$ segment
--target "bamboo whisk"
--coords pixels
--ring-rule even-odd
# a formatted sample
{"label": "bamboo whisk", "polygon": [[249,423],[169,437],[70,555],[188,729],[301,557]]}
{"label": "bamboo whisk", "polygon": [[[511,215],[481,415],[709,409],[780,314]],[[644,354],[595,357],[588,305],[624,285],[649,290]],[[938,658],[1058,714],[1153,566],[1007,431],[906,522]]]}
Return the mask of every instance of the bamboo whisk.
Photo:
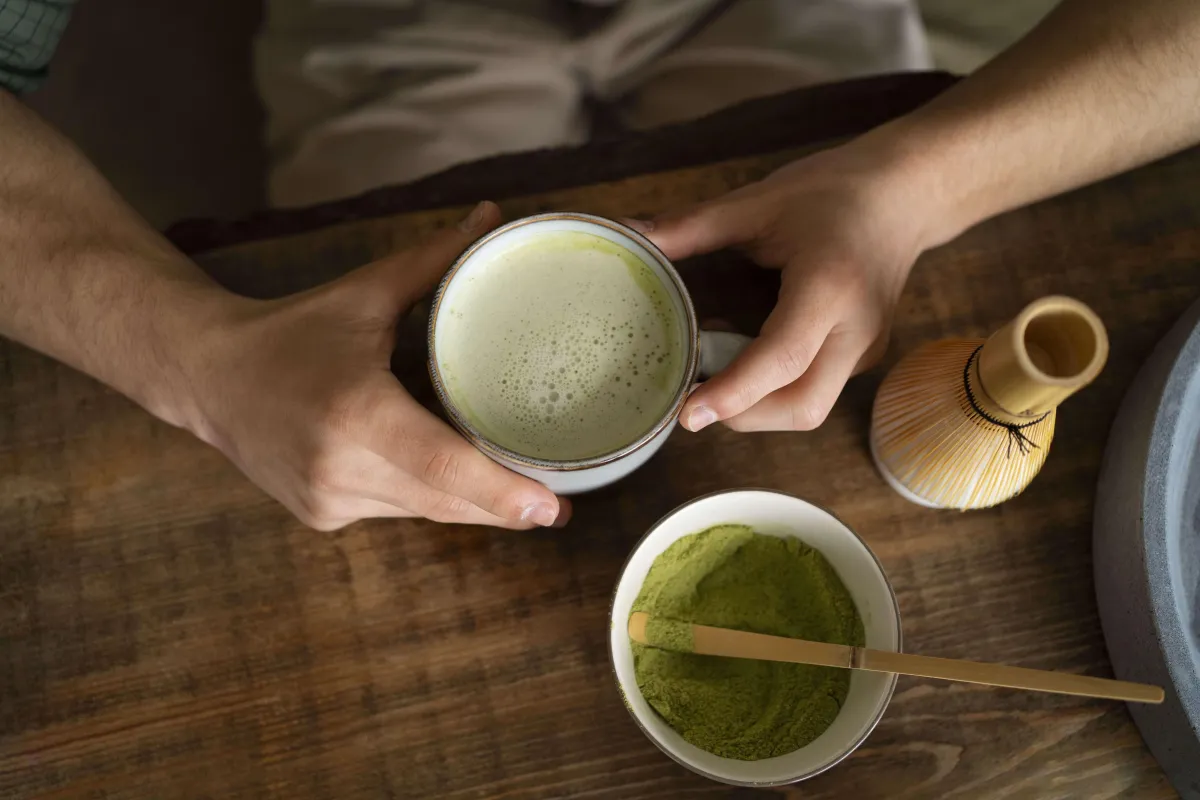
{"label": "bamboo whisk", "polygon": [[1108,357],[1108,338],[1101,320],[1087,305],[1070,298],[1052,295],[1034,302],[990,338],[945,340],[925,345],[900,361],[883,382],[875,399],[869,443],[877,467],[892,488],[911,501],[929,507],[965,510],[992,507],[1024,491],[1043,466],[1053,437],[1057,406],[1096,378]]}

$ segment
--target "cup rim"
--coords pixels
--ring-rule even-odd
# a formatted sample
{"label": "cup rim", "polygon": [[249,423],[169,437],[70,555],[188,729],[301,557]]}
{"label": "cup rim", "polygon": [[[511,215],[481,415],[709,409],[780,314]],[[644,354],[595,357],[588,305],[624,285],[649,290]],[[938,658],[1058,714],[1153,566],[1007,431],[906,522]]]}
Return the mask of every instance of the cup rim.
{"label": "cup rim", "polygon": [[[676,420],[690,392],[699,365],[698,324],[692,300],[681,278],[671,262],[650,240],[634,229],[608,218],[580,212],[546,212],[516,219],[496,228],[474,242],[458,257],[440,281],[431,307],[427,332],[428,370],[437,396],[455,428],[476,447],[495,457],[535,469],[551,471],[575,471],[593,468],[619,460],[648,445]],[[442,301],[451,282],[459,271],[483,246],[513,230],[529,224],[568,220],[604,227],[631,240],[646,250],[664,270],[684,306],[687,354],[679,386],[670,406],[652,428],[633,441],[613,450],[583,459],[551,460],[524,455],[493,441],[472,425],[451,398],[442,376],[436,351],[436,328]]]}
{"label": "cup rim", "polygon": [[[617,669],[611,634],[608,638],[609,663],[610,671],[627,712],[644,735],[663,753],[673,761],[696,774],[721,784],[750,788],[760,788],[792,785],[817,776],[838,765],[860,747],[875,730],[893,699],[899,675],[893,673],[879,710],[860,736],[829,762],[805,773],[776,781],[743,781],[715,775],[671,752],[644,724],[625,697],[625,691]],[[617,575],[610,601],[608,615],[611,630],[617,623],[614,617],[618,592],[629,566],[637,552],[655,531],[681,511],[697,503],[722,495],[742,493],[767,493],[801,501],[829,515],[851,534],[870,556],[887,590],[894,614],[897,652],[903,652],[902,622],[899,605],[893,586],[878,557],[857,531],[825,506],[783,491],[757,487],[743,487],[715,491],[691,499],[672,509],[651,525],[631,548]]]}

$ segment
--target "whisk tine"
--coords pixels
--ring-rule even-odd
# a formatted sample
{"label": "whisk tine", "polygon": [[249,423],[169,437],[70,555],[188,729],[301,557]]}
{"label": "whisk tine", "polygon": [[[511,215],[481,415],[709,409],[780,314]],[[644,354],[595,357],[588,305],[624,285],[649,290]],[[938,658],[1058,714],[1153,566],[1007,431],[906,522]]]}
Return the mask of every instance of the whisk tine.
{"label": "whisk tine", "polygon": [[1096,378],[1106,361],[1109,343],[1102,322],[1086,305],[1070,298],[1052,296],[1036,301],[989,339],[946,340],[927,344],[901,360],[880,386],[873,411],[870,440],[875,463],[888,482],[910,500],[929,506],[964,510],[990,507],[1014,497],[1027,487],[1045,463],[1054,434],[1058,404]]}

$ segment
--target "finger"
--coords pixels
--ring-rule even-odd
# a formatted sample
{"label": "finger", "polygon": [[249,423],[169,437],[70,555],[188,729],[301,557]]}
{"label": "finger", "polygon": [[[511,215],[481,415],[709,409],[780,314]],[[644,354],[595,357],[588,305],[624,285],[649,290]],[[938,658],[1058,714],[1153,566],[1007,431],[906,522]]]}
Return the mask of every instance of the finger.
{"label": "finger", "polygon": [[[374,481],[354,481],[350,476],[330,487],[337,495],[298,504],[293,510],[301,522],[314,529],[324,531],[337,530],[359,520],[377,518],[425,518],[438,522],[468,524],[525,529],[536,527],[532,522],[509,522],[482,510],[465,500],[442,493],[416,481],[380,459],[381,467],[376,468]],[[395,497],[403,498],[404,506],[396,502]]]}
{"label": "finger", "polygon": [[[463,524],[502,528],[513,530],[529,530],[540,526],[530,521],[516,521],[506,520],[485,511],[472,504],[466,503],[465,507],[454,501],[460,499],[441,493],[442,500],[435,501],[426,514],[419,514],[385,503],[364,499],[357,518],[423,517],[441,523]],[[570,502],[564,499],[560,501],[560,516],[550,527],[558,529],[565,527],[569,520],[571,512]]]}
{"label": "finger", "polygon": [[[417,513],[391,503],[367,497],[352,497],[332,503],[320,517],[302,513],[297,515],[303,523],[317,530],[326,531],[337,530],[355,522],[366,519],[401,518],[425,518],[436,522],[478,525],[522,530],[537,527],[531,522],[510,522],[490,514],[467,502],[426,488],[427,497],[417,499],[419,505],[425,509],[425,513]],[[565,521],[554,527],[563,527]]]}
{"label": "finger", "polygon": [[[333,517],[372,516],[388,517],[393,516],[424,517],[435,521],[493,526],[514,529],[526,529],[537,527],[534,522],[527,520],[512,521],[503,519],[480,508],[467,500],[435,489],[396,467],[377,454],[366,460],[361,468],[343,476],[341,484],[334,488],[343,492],[348,499],[340,502],[326,513]],[[551,527],[563,527],[569,519],[572,506],[565,500],[560,500],[558,516]],[[379,514],[366,514],[363,503],[379,509]]]}
{"label": "finger", "polygon": [[563,528],[569,521],[572,510],[570,502],[559,498],[557,515],[548,526],[530,519],[506,519],[486,511],[461,497],[437,490],[423,484],[418,489],[407,492],[408,501],[419,513],[413,514],[436,522],[480,525],[517,530],[526,530],[538,527]]}
{"label": "finger", "polygon": [[826,339],[813,363],[798,380],[771,393],[746,411],[727,420],[726,424],[734,430],[743,432],[784,430],[801,431],[813,430],[824,422],[846,383],[853,373],[865,348],[858,340],[848,334],[832,334]]}
{"label": "finger", "polygon": [[836,320],[830,297],[809,274],[790,282],[785,274],[785,280],[775,309],[764,324],[761,333],[728,368],[703,384],[690,396],[681,413],[681,423],[690,430],[695,431],[715,422],[730,419],[746,411],[772,392],[795,381],[809,368]]}
{"label": "finger", "polygon": [[[398,384],[391,388],[389,401],[376,416],[376,427],[368,445],[402,471],[431,488],[468,502],[510,523],[530,522],[542,526],[552,526],[559,520],[560,506],[558,498],[542,485],[501,466],[486,456],[413,400]],[[421,507],[414,505],[413,510],[425,514]]]}
{"label": "finger", "polygon": [[569,501],[560,498],[558,516],[548,527],[531,521],[526,521],[505,519],[485,511],[470,503],[454,496],[439,492],[440,498],[421,515],[436,522],[478,525],[516,530],[528,530],[540,527],[547,527],[558,529],[565,527],[569,521],[572,509]]}
{"label": "finger", "polygon": [[362,497],[352,506],[355,518],[361,519],[376,518],[407,518],[424,517],[440,523],[452,523],[523,529],[535,527],[532,523],[509,523],[470,504],[460,507],[456,504],[440,503],[441,507],[453,510],[443,514],[432,511],[432,516],[415,513],[391,504]]}
{"label": "finger", "polygon": [[[322,531],[335,531],[359,521],[369,519],[400,518],[415,518],[424,516],[392,504],[368,498],[351,498],[336,504],[336,516],[328,516],[314,517],[302,514],[298,515],[302,522],[311,528]],[[506,527],[502,520],[473,506],[454,514],[453,518],[439,519],[429,518],[439,522],[452,522],[501,527]],[[530,523],[520,525],[526,529],[534,526]]]}
{"label": "finger", "polygon": [[356,278],[376,286],[387,287],[384,294],[392,307],[406,308],[424,296],[435,287],[449,267],[468,246],[485,233],[496,227],[500,220],[500,209],[493,203],[486,201],[480,203],[457,225],[439,232],[425,242],[415,247],[392,254],[360,270]]}
{"label": "finger", "polygon": [[630,221],[630,225],[644,234],[671,260],[678,260],[745,243],[757,237],[763,230],[765,222],[758,205],[748,199],[733,199],[726,197],[688,209],[682,212],[663,215],[650,222]]}

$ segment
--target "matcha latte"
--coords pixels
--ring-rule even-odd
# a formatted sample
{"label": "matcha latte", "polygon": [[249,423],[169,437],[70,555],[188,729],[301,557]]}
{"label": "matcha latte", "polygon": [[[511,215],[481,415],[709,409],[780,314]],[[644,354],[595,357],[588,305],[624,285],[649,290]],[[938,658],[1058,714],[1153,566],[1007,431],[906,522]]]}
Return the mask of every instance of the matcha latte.
{"label": "matcha latte", "polygon": [[671,410],[684,375],[685,332],[678,309],[654,271],[631,251],[596,235],[573,231],[554,231],[524,240],[489,257],[455,278],[456,290],[444,298],[437,343],[437,361],[450,397],[473,427],[492,442],[523,456],[554,461],[586,459],[619,450],[651,431]]}

